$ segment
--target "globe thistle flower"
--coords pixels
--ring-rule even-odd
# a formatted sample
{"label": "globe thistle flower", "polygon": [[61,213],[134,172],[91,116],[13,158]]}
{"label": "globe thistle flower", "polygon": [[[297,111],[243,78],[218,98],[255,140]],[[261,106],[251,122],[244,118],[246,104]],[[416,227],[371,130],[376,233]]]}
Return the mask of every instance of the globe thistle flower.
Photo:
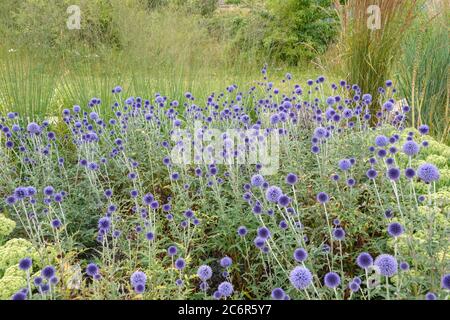
{"label": "globe thistle flower", "polygon": [[390,168],[389,168],[387,172],[387,175],[390,180],[394,180],[395,181],[399,179],[400,178],[401,172],[398,168],[394,167]]}
{"label": "globe thistle flower", "polygon": [[286,183],[290,185],[295,185],[298,181],[298,176],[293,173],[289,173],[286,177]]}
{"label": "globe thistle flower", "polygon": [[251,176],[251,185],[253,185],[255,187],[261,187],[264,182],[265,181],[262,175],[258,174]]}
{"label": "globe thistle flower", "polygon": [[19,261],[19,269],[25,271],[29,270],[32,266],[32,259],[28,257],[24,258]]}
{"label": "globe thistle flower", "polygon": [[325,137],[327,133],[327,130],[325,128],[321,127],[317,127],[314,131],[314,137],[315,137],[319,139],[321,139]]}
{"label": "globe thistle flower", "polygon": [[346,232],[345,234],[345,232],[342,228],[338,227],[333,230],[333,235],[334,239],[340,241],[344,240]]}
{"label": "globe thistle flower", "polygon": [[396,259],[392,255],[386,254],[380,254],[375,260],[374,265],[378,268],[378,272],[383,276],[388,277],[390,277],[396,274],[398,269],[398,264]]}
{"label": "globe thistle flower", "polygon": [[268,188],[266,192],[266,199],[270,202],[277,203],[279,199],[283,194],[280,188],[276,186],[272,186]]}
{"label": "globe thistle flower", "polygon": [[180,257],[181,258],[178,258],[175,262],[175,268],[179,270],[183,270],[185,268],[186,264],[184,259]]}
{"label": "globe thistle flower", "polygon": [[284,230],[288,228],[288,225],[286,221],[285,220],[281,220],[279,224],[280,229],[283,229]]}
{"label": "globe thistle flower", "polygon": [[222,296],[227,297],[231,296],[233,294],[234,288],[233,290],[233,285],[229,282],[225,281],[221,283],[220,283],[218,287],[218,290]]}
{"label": "globe thistle flower", "polygon": [[290,204],[291,200],[292,199],[285,195],[281,195],[283,196],[280,196],[278,200],[278,204],[282,207],[286,207]]}
{"label": "globe thistle flower", "polygon": [[416,142],[412,141],[408,141],[406,142],[405,142],[402,148],[404,153],[409,156],[413,156],[415,155],[420,151],[420,147]]}
{"label": "globe thistle flower", "polygon": [[42,129],[37,123],[33,122],[32,122],[27,125],[27,131],[32,135],[36,135],[40,134]]}
{"label": "globe thistle flower", "polygon": [[354,187],[356,183],[356,180],[354,178],[351,178],[347,179],[347,185],[350,187]]}
{"label": "globe thistle flower", "polygon": [[216,300],[220,300],[222,296],[221,292],[217,290],[217,292],[216,290],[213,294],[213,298]]}
{"label": "globe thistle flower", "polygon": [[359,254],[356,260],[357,265],[361,268],[363,269],[367,269],[373,265],[373,260],[372,256],[368,253],[366,252],[364,252]]}
{"label": "globe thistle flower", "polygon": [[55,276],[53,277],[48,281],[53,285],[55,285],[59,282],[59,278]]}
{"label": "globe thistle flower", "polygon": [[413,179],[416,173],[414,169],[412,168],[406,168],[404,173],[406,178],[409,179]]}
{"label": "globe thistle flower", "polygon": [[351,283],[350,281],[349,288],[352,292],[356,292],[360,290],[360,284],[357,283],[353,281]]}
{"label": "globe thistle flower", "polygon": [[253,242],[254,242],[254,244],[257,248],[262,249],[264,247],[266,239],[265,241],[265,239],[260,237],[256,237]]}
{"label": "globe thistle flower", "polygon": [[154,196],[150,193],[148,193],[143,196],[142,201],[144,205],[148,205],[149,206],[154,200]]}
{"label": "globe thistle flower", "polygon": [[34,285],[38,287],[39,286],[42,284],[43,280],[43,278],[39,276],[38,276],[34,278],[33,281]]}
{"label": "globe thistle flower", "polygon": [[110,218],[108,217],[103,217],[99,219],[98,224],[98,229],[103,232],[108,232],[110,228],[111,224]]}
{"label": "globe thistle flower", "polygon": [[399,266],[402,271],[408,271],[410,268],[409,264],[406,262],[404,261],[400,263]]}
{"label": "globe thistle flower", "polygon": [[388,225],[388,233],[393,237],[398,237],[404,233],[404,229],[402,225],[400,223],[396,222],[393,222]]}
{"label": "globe thistle flower", "polygon": [[421,125],[420,127],[419,125],[418,131],[419,131],[421,135],[425,135],[429,133],[429,127],[426,125]]}
{"label": "globe thistle flower", "polygon": [[310,284],[312,283],[313,277],[311,273],[308,268],[297,266],[290,273],[289,278],[291,283],[295,288],[299,290],[303,290],[309,287]]}
{"label": "globe thistle flower", "polygon": [[286,294],[282,288],[276,288],[272,290],[271,295],[272,299],[275,300],[284,300],[286,295]]}
{"label": "globe thistle flower", "polygon": [[432,292],[428,292],[427,294],[426,292],[425,299],[426,300],[437,300],[437,296],[436,294]]}
{"label": "globe thistle flower", "polygon": [[27,296],[25,295],[27,294],[21,291],[17,292],[11,297],[11,300],[26,300]]}
{"label": "globe thistle flower", "polygon": [[350,169],[352,165],[349,159],[343,159],[339,161],[338,165],[341,170],[346,171]]}
{"label": "globe thistle flower", "polygon": [[220,265],[225,268],[227,268],[231,266],[232,264],[232,259],[227,256],[223,257],[220,261]]}
{"label": "globe thistle flower", "polygon": [[152,232],[147,232],[145,236],[148,241],[153,241],[154,239],[154,233]]}
{"label": "globe thistle flower", "polygon": [[450,274],[446,274],[442,276],[441,281],[441,286],[443,289],[450,290]]}
{"label": "globe thistle flower", "polygon": [[257,231],[258,236],[263,239],[268,239],[271,235],[270,230],[266,227],[259,227]]}
{"label": "globe thistle flower", "polygon": [[169,246],[169,248],[167,250],[169,256],[173,256],[176,255],[178,250],[177,251],[177,247],[173,246]]}
{"label": "globe thistle flower", "polygon": [[330,288],[335,288],[339,285],[341,281],[340,277],[337,273],[333,272],[330,272],[326,274],[324,278],[324,285]]}
{"label": "globe thistle flower", "polygon": [[211,267],[210,267],[206,265],[203,265],[198,268],[197,273],[198,277],[204,282],[208,280],[212,277],[212,271]]}
{"label": "globe thistle flower", "polygon": [[298,248],[294,251],[293,255],[294,259],[298,262],[303,262],[308,258],[308,254],[306,250],[302,248]]}
{"label": "globe thistle flower", "polygon": [[375,144],[380,147],[384,147],[385,146],[389,143],[389,139],[385,136],[384,135],[380,135],[375,138]]}
{"label": "globe thistle flower", "polygon": [[41,274],[45,279],[49,279],[51,278],[55,275],[56,271],[54,267],[52,266],[46,266],[41,270]]}
{"label": "globe thistle flower", "polygon": [[354,282],[360,285],[362,281],[361,280],[359,277],[354,277],[352,281],[353,282]]}
{"label": "globe thistle flower", "polygon": [[422,180],[427,183],[430,183],[439,180],[440,176],[440,174],[438,168],[432,164],[428,163],[426,163],[419,166],[417,172],[418,177]]}
{"label": "globe thistle flower", "polygon": [[91,263],[87,265],[86,269],[86,273],[87,275],[92,277],[99,273],[99,269],[98,267],[95,263]]}
{"label": "globe thistle flower", "polygon": [[130,280],[131,285],[135,288],[139,285],[143,285],[145,288],[146,280],[147,282],[147,277],[145,273],[141,271],[136,271],[131,275]]}
{"label": "globe thistle flower", "polygon": [[248,232],[246,227],[245,226],[242,226],[238,227],[238,228],[237,232],[239,236],[244,237],[247,233]]}
{"label": "globe thistle flower", "polygon": [[324,204],[328,202],[329,201],[329,197],[327,193],[323,192],[319,192],[316,197],[317,201],[322,204]]}

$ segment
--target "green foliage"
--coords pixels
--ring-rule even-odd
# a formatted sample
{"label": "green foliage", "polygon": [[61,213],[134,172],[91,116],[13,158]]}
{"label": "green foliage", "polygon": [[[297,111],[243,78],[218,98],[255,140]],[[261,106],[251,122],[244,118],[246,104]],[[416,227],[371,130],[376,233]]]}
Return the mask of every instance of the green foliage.
{"label": "green foliage", "polygon": [[271,0],[266,3],[251,6],[247,11],[234,11],[214,16],[208,23],[211,33],[219,38],[225,39],[231,53],[236,57],[246,57],[263,62],[270,61],[292,65],[303,65],[327,50],[329,44],[333,42],[337,32],[337,25],[335,12],[331,7],[331,0],[304,0],[300,1],[292,0]]}
{"label": "green foliage", "polygon": [[402,46],[403,54],[398,64],[398,77],[400,91],[404,94],[412,108],[412,117],[411,122],[413,126],[424,124],[428,124],[433,135],[449,144],[450,140],[448,69],[450,64],[450,55],[448,43],[447,18],[446,11],[440,7],[436,16],[432,12],[418,20],[411,31],[405,38]]}
{"label": "green foliage", "polygon": [[334,9],[331,8],[331,0],[269,0],[268,3],[269,12],[271,16],[270,27],[264,40],[264,47],[272,52],[273,58],[295,65],[301,61],[310,60],[316,56],[325,52],[329,44],[333,41],[337,31],[337,23]]}
{"label": "green foliage", "polygon": [[[407,1],[399,0],[360,0],[356,1],[347,1],[345,5],[337,5],[341,23],[341,38],[338,44],[343,61],[342,65],[343,73],[352,83],[357,83],[364,93],[370,93],[376,102],[378,99],[378,88],[383,87],[384,83],[392,74],[392,67],[400,57],[399,50],[402,38],[414,19],[420,0]],[[368,26],[369,15],[366,9],[371,5],[378,5],[381,13],[381,29],[371,30]],[[378,105],[373,103],[374,111],[378,111]]]}

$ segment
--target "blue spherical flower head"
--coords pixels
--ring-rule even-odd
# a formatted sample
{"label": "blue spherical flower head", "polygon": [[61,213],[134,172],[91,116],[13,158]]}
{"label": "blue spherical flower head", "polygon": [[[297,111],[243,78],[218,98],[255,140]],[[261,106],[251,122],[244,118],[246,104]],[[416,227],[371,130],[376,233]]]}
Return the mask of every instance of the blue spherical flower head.
{"label": "blue spherical flower head", "polygon": [[145,291],[145,284],[136,284],[138,285],[134,286],[134,291],[138,294],[143,294]]}
{"label": "blue spherical flower head", "polygon": [[225,281],[218,285],[218,290],[221,294],[222,296],[227,297],[231,296],[233,294],[233,290],[234,292],[233,285],[229,282]]}
{"label": "blue spherical flower head", "polygon": [[212,271],[211,267],[210,267],[206,265],[203,265],[198,268],[197,273],[198,277],[204,282],[208,280],[212,277]]}
{"label": "blue spherical flower head", "polygon": [[399,223],[397,222],[393,222],[388,225],[388,233],[393,237],[398,237],[403,234],[404,230],[403,226]]}
{"label": "blue spherical flower head", "polygon": [[145,234],[147,240],[149,241],[153,241],[154,239],[154,233],[152,232],[147,232],[146,235]]}
{"label": "blue spherical flower head", "polygon": [[145,273],[141,271],[136,271],[131,275],[130,280],[131,285],[135,288],[139,285],[143,285],[145,288],[146,280],[147,282],[147,277]]}
{"label": "blue spherical flower head", "polygon": [[385,146],[389,143],[389,139],[385,136],[384,135],[380,135],[375,138],[375,144],[380,147],[384,147]]}
{"label": "blue spherical flower head", "polygon": [[245,226],[242,226],[238,227],[238,228],[237,232],[239,236],[244,237],[247,233],[248,232],[246,227]]}
{"label": "blue spherical flower head", "polygon": [[424,135],[428,134],[429,130],[429,127],[426,125],[423,125],[419,126],[418,130],[420,133],[420,134]]}
{"label": "blue spherical flower head", "polygon": [[351,160],[345,159],[343,159],[339,161],[338,165],[341,170],[346,171],[350,169],[352,165],[350,161]]}
{"label": "blue spherical flower head", "polygon": [[340,277],[337,273],[333,272],[330,272],[326,274],[324,278],[324,285],[330,288],[336,288],[340,283],[341,282]]}
{"label": "blue spherical flower head", "polygon": [[284,300],[286,295],[286,294],[282,288],[276,288],[272,290],[271,295],[272,299],[275,300]]}
{"label": "blue spherical flower head", "polygon": [[441,286],[443,289],[450,290],[450,274],[446,274],[442,276],[441,281]]}
{"label": "blue spherical flower head", "polygon": [[286,183],[290,185],[295,185],[298,181],[298,176],[293,173],[289,173],[286,177]]}
{"label": "blue spherical flower head", "polygon": [[221,292],[217,290],[217,292],[216,290],[213,294],[213,298],[216,300],[220,300],[222,296]]}
{"label": "blue spherical flower head", "polygon": [[169,256],[174,256],[177,252],[177,250],[178,252],[177,247],[173,246],[170,246],[167,250]]}
{"label": "blue spherical flower head", "polygon": [[293,256],[296,261],[299,262],[303,262],[307,259],[308,255],[307,251],[305,249],[301,248],[297,248],[294,252]]}
{"label": "blue spherical flower head", "polygon": [[40,134],[42,129],[37,123],[33,122],[32,122],[27,125],[27,131],[32,135],[36,135]]}
{"label": "blue spherical flower head", "polygon": [[25,292],[20,291],[16,293],[11,297],[11,300],[26,300],[27,297]]}
{"label": "blue spherical flower head", "polygon": [[399,266],[402,271],[408,271],[410,268],[409,264],[406,262],[404,261],[400,263]]}
{"label": "blue spherical flower head", "polygon": [[319,139],[321,139],[325,137],[327,133],[327,130],[325,128],[321,127],[317,127],[314,131],[314,137],[315,137]]}
{"label": "blue spherical flower head", "polygon": [[260,238],[267,239],[269,238],[271,234],[269,229],[266,227],[259,227],[257,231],[257,233]]}
{"label": "blue spherical flower head", "polygon": [[352,292],[356,292],[360,290],[360,284],[359,284],[356,282],[352,281],[351,283],[350,281],[349,287]]}
{"label": "blue spherical flower head", "polygon": [[437,300],[437,296],[436,294],[432,292],[428,292],[427,294],[426,292],[425,299],[428,300]]}
{"label": "blue spherical flower head", "polygon": [[308,268],[297,266],[290,273],[289,278],[291,283],[295,288],[299,290],[303,290],[309,287],[312,282],[313,278],[312,274],[311,273]]}
{"label": "blue spherical flower head", "polygon": [[41,270],[41,274],[45,279],[49,279],[51,278],[55,275],[56,271],[54,267],[52,266],[46,266]]}
{"label": "blue spherical flower head", "polygon": [[386,277],[390,277],[396,274],[398,269],[398,264],[396,259],[392,255],[386,254],[380,254],[375,260],[374,264],[378,269],[379,274]]}
{"label": "blue spherical flower head", "polygon": [[99,230],[105,232],[109,231],[111,225],[111,221],[109,217],[101,217],[98,222],[98,226]]}
{"label": "blue spherical flower head", "polygon": [[278,200],[278,205],[279,203],[280,207],[286,207],[290,204],[291,200],[292,199],[285,195],[281,195],[283,196],[280,196]]}
{"label": "blue spherical flower head", "polygon": [[227,268],[231,266],[232,264],[232,259],[227,256],[226,256],[220,260],[220,264],[222,267]]}
{"label": "blue spherical flower head", "polygon": [[323,192],[320,192],[318,193],[316,198],[319,203],[324,204],[328,202],[329,201],[329,197],[327,193]]}
{"label": "blue spherical flower head", "polygon": [[272,186],[268,188],[266,192],[266,199],[270,202],[277,203],[279,199],[283,194],[281,189],[279,187],[275,186]]}
{"label": "blue spherical flower head", "polygon": [[372,256],[368,253],[366,252],[364,252],[359,254],[356,260],[357,265],[361,268],[363,269],[367,269],[373,265],[373,260]]}
{"label": "blue spherical flower head", "polygon": [[417,174],[420,179],[427,183],[430,183],[439,180],[440,176],[440,174],[438,168],[432,164],[428,163],[427,163],[420,165],[417,171]]}
{"label": "blue spherical flower head", "polygon": [[262,175],[258,174],[251,176],[251,181],[250,181],[253,186],[258,187],[262,186],[262,185],[264,182],[265,181]]}
{"label": "blue spherical flower head", "polygon": [[333,230],[333,236],[335,240],[341,241],[345,239],[346,232],[345,234],[345,232],[342,228],[338,227]]}
{"label": "blue spherical flower head", "polygon": [[24,258],[19,261],[19,269],[25,271],[29,270],[32,266],[32,259],[28,257]]}
{"label": "blue spherical flower head", "polygon": [[99,269],[98,267],[95,263],[91,263],[87,265],[86,269],[86,273],[87,275],[92,277],[99,273]]}
{"label": "blue spherical flower head", "polygon": [[416,173],[414,169],[412,168],[406,168],[404,173],[406,178],[409,179],[413,179]]}
{"label": "blue spherical flower head", "polygon": [[401,174],[401,172],[398,168],[394,167],[390,168],[389,168],[387,172],[387,175],[389,179],[395,181],[399,179]]}
{"label": "blue spherical flower head", "polygon": [[186,264],[184,259],[180,257],[181,258],[178,258],[175,262],[175,268],[179,270],[183,270],[184,269]]}
{"label": "blue spherical flower head", "polygon": [[402,148],[404,153],[409,156],[413,156],[420,152],[420,146],[415,142],[411,140],[404,143],[403,148]]}

